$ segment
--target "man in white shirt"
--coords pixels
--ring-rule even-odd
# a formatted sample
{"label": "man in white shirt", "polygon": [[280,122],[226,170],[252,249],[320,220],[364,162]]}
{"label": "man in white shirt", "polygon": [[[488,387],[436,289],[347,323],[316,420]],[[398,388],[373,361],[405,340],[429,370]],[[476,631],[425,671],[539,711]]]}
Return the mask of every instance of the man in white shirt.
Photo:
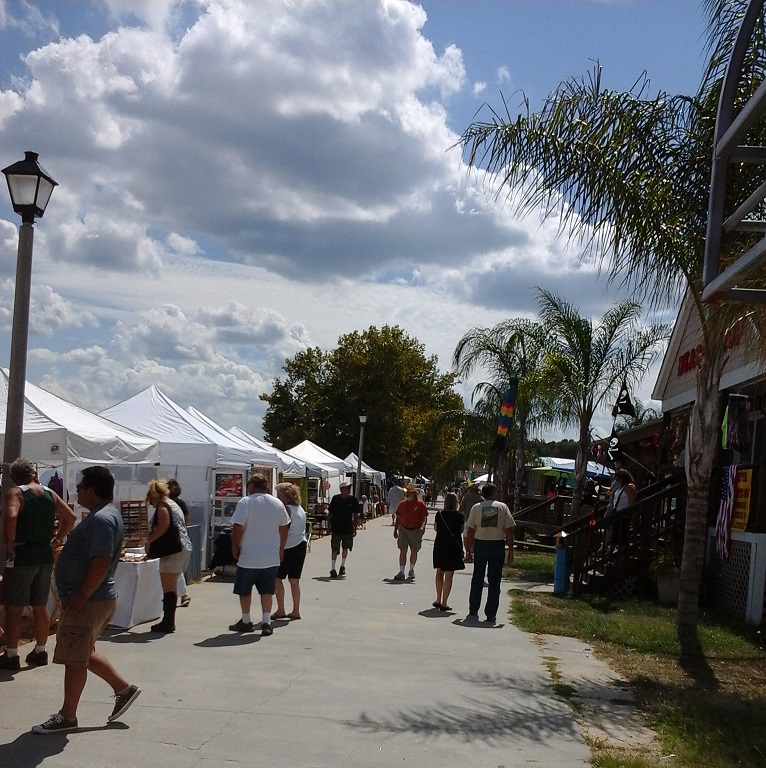
{"label": "man in white shirt", "polygon": [[399,504],[405,498],[405,492],[401,485],[401,481],[397,478],[395,478],[392,486],[389,490],[387,495],[388,511],[392,519],[392,525],[396,525],[396,510]]}
{"label": "man in white shirt", "polygon": [[481,493],[483,500],[475,504],[470,510],[466,524],[466,553],[473,554],[474,566],[469,597],[469,617],[478,617],[486,572],[488,588],[485,611],[487,622],[495,623],[498,610],[503,566],[505,559],[505,546],[508,546],[507,563],[513,563],[513,530],[515,523],[507,505],[499,500],[499,492],[496,485],[488,483],[482,489]]}
{"label": "man in white shirt", "polygon": [[229,627],[233,631],[244,632],[253,631],[254,627],[250,614],[253,586],[260,595],[262,614],[260,628],[263,637],[273,634],[271,623],[271,610],[276,587],[277,572],[283,556],[290,523],[290,518],[284,504],[269,492],[269,480],[262,474],[253,474],[247,484],[248,495],[239,501],[232,519],[232,553],[237,562],[237,570],[233,592],[239,596],[242,615],[239,621]]}

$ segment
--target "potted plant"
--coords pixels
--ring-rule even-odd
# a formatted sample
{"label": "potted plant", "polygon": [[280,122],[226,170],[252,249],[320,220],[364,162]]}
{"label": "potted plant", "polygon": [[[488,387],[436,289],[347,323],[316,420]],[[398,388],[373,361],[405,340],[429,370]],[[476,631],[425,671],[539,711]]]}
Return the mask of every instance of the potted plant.
{"label": "potted plant", "polygon": [[677,604],[680,587],[680,576],[681,550],[673,541],[661,540],[654,549],[649,564],[649,577],[657,586],[658,599],[660,603],[666,605]]}

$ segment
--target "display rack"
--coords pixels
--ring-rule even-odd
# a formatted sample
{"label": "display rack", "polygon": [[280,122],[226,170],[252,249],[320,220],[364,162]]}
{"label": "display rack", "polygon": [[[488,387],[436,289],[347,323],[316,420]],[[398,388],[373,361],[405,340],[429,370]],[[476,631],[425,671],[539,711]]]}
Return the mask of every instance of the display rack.
{"label": "display rack", "polygon": [[120,512],[124,522],[125,533],[124,542],[124,547],[136,547],[141,546],[145,543],[148,536],[148,508],[146,500],[128,500],[126,501],[120,501]]}

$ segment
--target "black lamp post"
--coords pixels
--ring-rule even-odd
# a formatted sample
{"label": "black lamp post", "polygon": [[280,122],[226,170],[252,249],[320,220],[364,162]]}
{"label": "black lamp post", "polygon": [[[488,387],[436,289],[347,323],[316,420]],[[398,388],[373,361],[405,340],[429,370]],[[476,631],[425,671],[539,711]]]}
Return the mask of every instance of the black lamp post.
{"label": "black lamp post", "polygon": [[365,426],[367,419],[366,413],[362,413],[359,417],[360,427],[360,433],[357,468],[355,494],[356,498],[359,499],[361,494],[362,472],[362,457],[363,451]]}
{"label": "black lamp post", "polygon": [[11,342],[3,460],[2,492],[3,498],[11,483],[8,470],[11,463],[21,455],[24,408],[24,391],[26,375],[34,220],[43,216],[53,189],[57,184],[38,162],[38,153],[27,151],[24,159],[1,170],[6,177],[14,211],[21,215],[22,223],[19,230],[15,292]]}

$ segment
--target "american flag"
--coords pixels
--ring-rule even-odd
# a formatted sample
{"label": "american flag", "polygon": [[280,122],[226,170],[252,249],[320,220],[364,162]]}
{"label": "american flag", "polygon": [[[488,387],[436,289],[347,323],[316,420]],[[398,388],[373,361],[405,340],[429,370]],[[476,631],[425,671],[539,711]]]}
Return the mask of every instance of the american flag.
{"label": "american flag", "polygon": [[733,465],[721,467],[721,482],[720,503],[716,527],[716,536],[717,554],[721,560],[727,561],[730,554],[730,536],[732,524],[732,516],[734,505],[734,491],[737,467]]}

